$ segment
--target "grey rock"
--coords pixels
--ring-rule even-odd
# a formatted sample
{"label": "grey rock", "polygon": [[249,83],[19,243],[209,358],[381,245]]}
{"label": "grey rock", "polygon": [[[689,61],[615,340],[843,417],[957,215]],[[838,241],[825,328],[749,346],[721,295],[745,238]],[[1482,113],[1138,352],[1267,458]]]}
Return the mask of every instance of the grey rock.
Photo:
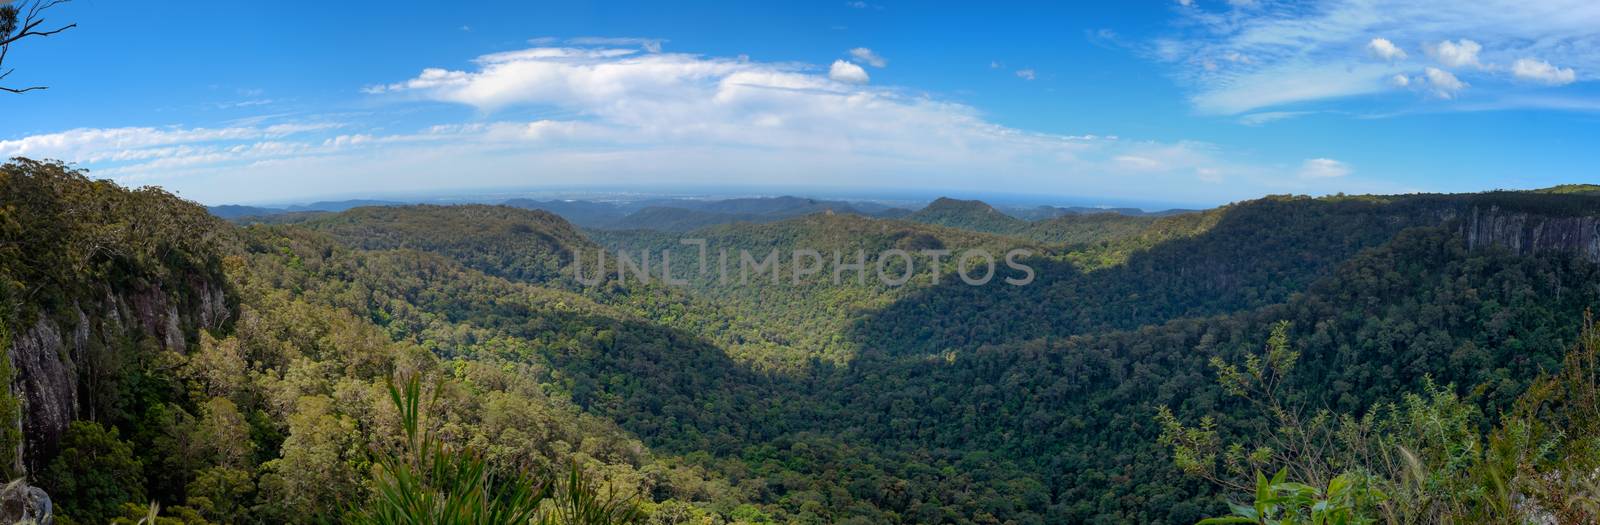
{"label": "grey rock", "polygon": [[45,491],[37,487],[30,486],[19,480],[0,486],[0,523],[13,524],[48,525],[53,524],[53,511],[51,499]]}

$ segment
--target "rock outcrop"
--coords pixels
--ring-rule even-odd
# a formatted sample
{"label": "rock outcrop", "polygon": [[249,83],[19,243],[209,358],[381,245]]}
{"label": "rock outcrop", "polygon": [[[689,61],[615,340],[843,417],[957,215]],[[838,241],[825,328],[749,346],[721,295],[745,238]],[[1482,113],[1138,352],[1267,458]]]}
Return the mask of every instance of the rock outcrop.
{"label": "rock outcrop", "polygon": [[84,382],[82,374],[89,373],[95,359],[93,352],[124,352],[129,343],[147,340],[164,350],[186,352],[199,329],[217,329],[231,317],[220,285],[201,278],[184,279],[190,289],[180,294],[153,287],[134,290],[109,290],[97,301],[73,303],[65,312],[41,312],[28,329],[13,338],[10,354],[16,375],[12,389],[22,402],[23,463],[28,472],[39,472],[56,453],[56,445],[70,422],[80,418],[81,398],[97,385]]}
{"label": "rock outcrop", "polygon": [[1500,247],[1521,255],[1551,252],[1566,252],[1580,255],[1592,262],[1600,263],[1600,216],[1553,216],[1516,212],[1507,212],[1497,207],[1475,208],[1461,218],[1461,232],[1470,248]]}
{"label": "rock outcrop", "polygon": [[54,522],[52,501],[46,492],[40,488],[31,486],[19,480],[7,483],[0,487],[0,523],[17,524],[50,525]]}

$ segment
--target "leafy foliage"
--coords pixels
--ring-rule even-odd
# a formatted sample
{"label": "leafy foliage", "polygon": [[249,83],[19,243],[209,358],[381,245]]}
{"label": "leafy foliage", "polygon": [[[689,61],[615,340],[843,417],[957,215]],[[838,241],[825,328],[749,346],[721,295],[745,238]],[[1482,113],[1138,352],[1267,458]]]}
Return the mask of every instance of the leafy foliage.
{"label": "leafy foliage", "polygon": [[[525,509],[536,498],[539,519],[625,500],[649,523],[1181,523],[1229,513],[1229,499],[1264,494],[1244,519],[1430,522],[1524,515],[1576,523],[1592,518],[1593,364],[1567,353],[1578,331],[1577,311],[1600,302],[1600,267],[1570,250],[1499,241],[1566,217],[1600,216],[1600,199],[1585,195],[1500,192],[1461,196],[1268,198],[1204,212],[1153,218],[1066,216],[1005,233],[841,214],[712,226],[695,232],[713,248],[768,250],[1037,249],[1034,285],[971,287],[924,273],[900,289],[855,280],[722,286],[703,276],[680,288],[612,279],[583,286],[568,273],[586,251],[685,248],[661,232],[583,232],[546,213],[488,206],[363,208],[240,226],[211,219],[201,208],[155,190],[125,190],[56,164],[16,161],[0,169],[0,292],[9,334],[25,333],[41,320],[92,335],[73,361],[83,394],[74,414],[116,435],[134,464],[127,491],[102,491],[61,510],[138,521],[157,503],[160,521],[297,523],[337,519],[347,512],[462,516],[439,509]],[[147,298],[181,325],[118,324],[106,296]],[[406,388],[388,389],[393,376],[430,384],[407,433]],[[43,486],[54,494],[95,479],[88,468],[64,468]],[[225,322],[194,322],[208,307]],[[29,454],[60,458],[29,443]]]}
{"label": "leafy foliage", "polygon": [[[1237,396],[1259,401],[1278,420],[1270,431],[1249,435],[1257,444],[1233,444],[1224,455],[1225,472],[1216,471],[1217,426],[1208,419],[1197,428],[1186,427],[1163,407],[1157,415],[1165,429],[1161,438],[1182,470],[1251,496],[1251,505],[1231,505],[1231,516],[1206,519],[1199,523],[1469,523],[1495,522],[1590,523],[1600,517],[1593,489],[1595,427],[1600,422],[1595,383],[1600,346],[1597,325],[1587,319],[1561,373],[1537,381],[1518,400],[1516,406],[1488,431],[1478,410],[1429,383],[1425,396],[1407,395],[1400,405],[1377,405],[1365,415],[1319,413],[1313,421],[1295,420],[1293,409],[1276,402],[1264,374],[1242,374],[1230,365],[1218,364],[1219,381]],[[1275,374],[1288,374],[1293,365],[1271,357],[1283,354],[1288,342],[1275,330],[1265,357],[1249,356],[1247,363],[1265,363]],[[1245,468],[1280,468],[1270,482],[1256,470],[1253,492],[1240,477]],[[1326,478],[1326,492],[1314,487]],[[1291,474],[1305,483],[1287,481]]]}
{"label": "leafy foliage", "polygon": [[66,516],[83,523],[104,523],[121,514],[121,503],[143,501],[145,494],[141,464],[134,456],[130,445],[120,439],[116,429],[106,429],[93,422],[79,421],[73,423],[64,437],[61,447],[62,451],[41,475],[42,483],[50,489],[51,495]]}
{"label": "leafy foliage", "polygon": [[522,474],[494,476],[480,452],[448,448],[423,426],[420,379],[412,377],[402,386],[388,385],[390,398],[399,414],[405,442],[399,453],[381,455],[377,462],[379,471],[374,477],[377,496],[373,502],[355,510],[355,523],[388,524],[483,524],[537,523],[555,525],[607,525],[633,523],[640,519],[639,511],[628,501],[601,496],[598,488],[574,464],[564,483],[541,482]]}

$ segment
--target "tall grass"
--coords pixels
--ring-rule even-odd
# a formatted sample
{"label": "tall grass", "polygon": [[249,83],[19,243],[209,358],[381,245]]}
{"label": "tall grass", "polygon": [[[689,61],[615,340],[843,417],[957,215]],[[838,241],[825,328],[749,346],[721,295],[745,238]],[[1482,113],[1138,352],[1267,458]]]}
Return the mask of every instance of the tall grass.
{"label": "tall grass", "polygon": [[388,386],[390,398],[399,413],[405,441],[401,450],[376,453],[375,496],[361,508],[352,509],[349,522],[361,524],[401,524],[480,525],[521,524],[556,525],[616,525],[637,523],[644,517],[631,498],[619,498],[588,477],[574,462],[564,475],[494,474],[480,453],[470,448],[446,446],[422,425],[421,381],[413,376],[397,387],[392,380]]}

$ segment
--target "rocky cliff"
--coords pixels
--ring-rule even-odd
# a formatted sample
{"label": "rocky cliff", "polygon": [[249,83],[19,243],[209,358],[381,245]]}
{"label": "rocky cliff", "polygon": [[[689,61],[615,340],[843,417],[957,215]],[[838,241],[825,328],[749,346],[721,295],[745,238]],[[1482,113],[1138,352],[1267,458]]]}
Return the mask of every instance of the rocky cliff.
{"label": "rocky cliff", "polygon": [[231,316],[221,285],[196,275],[183,281],[188,290],[170,291],[159,285],[123,290],[107,288],[99,299],[75,300],[63,311],[43,311],[14,336],[9,351],[15,376],[11,389],[21,402],[22,416],[20,423],[24,440],[16,458],[28,472],[39,472],[56,453],[56,445],[70,422],[93,414],[83,414],[85,398],[111,393],[95,391],[103,386],[93,379],[97,365],[132,350],[129,345],[152,344],[164,351],[188,352],[200,329],[218,330]]}
{"label": "rocky cliff", "polygon": [[0,340],[11,365],[5,420],[22,434],[0,440],[3,471],[14,475],[38,473],[53,458],[67,425],[75,419],[100,419],[121,408],[154,356],[166,351],[186,352],[203,329],[221,329],[234,317],[221,262],[230,228],[199,206],[156,189],[127,190],[106,181],[93,180],[64,164],[15,159],[0,166]]}
{"label": "rocky cliff", "polygon": [[1600,263],[1600,216],[1558,216],[1506,211],[1498,207],[1485,207],[1475,207],[1461,218],[1461,232],[1470,248],[1500,247],[1522,255],[1549,252],[1566,252],[1580,255],[1592,262]]}

